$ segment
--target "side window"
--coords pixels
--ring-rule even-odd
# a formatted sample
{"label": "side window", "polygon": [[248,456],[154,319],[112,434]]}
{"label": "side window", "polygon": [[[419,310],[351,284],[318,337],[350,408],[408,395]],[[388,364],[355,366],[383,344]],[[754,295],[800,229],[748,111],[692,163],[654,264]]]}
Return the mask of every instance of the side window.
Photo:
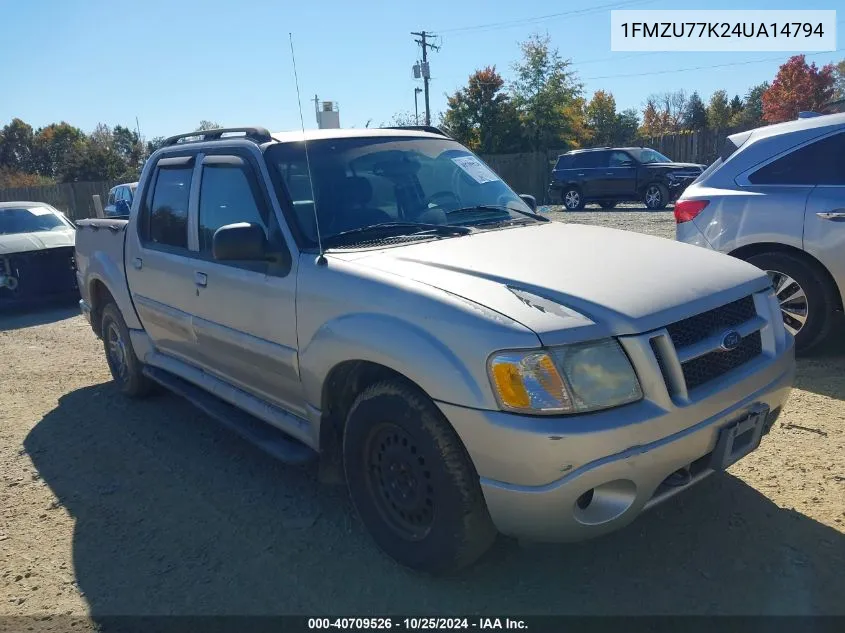
{"label": "side window", "polygon": [[618,151],[614,151],[610,153],[610,155],[608,167],[618,167],[623,166],[623,164],[632,160],[630,156],[626,152]]}
{"label": "side window", "polygon": [[187,231],[188,205],[193,167],[175,167],[159,168],[152,196],[149,220],[149,238],[151,242],[164,245],[181,248],[187,248]]}
{"label": "side window", "polygon": [[200,252],[211,256],[213,237],[216,230],[225,225],[243,222],[260,225],[267,233],[267,226],[247,171],[247,166],[230,163],[210,164],[203,165],[199,199],[199,244]]}
{"label": "side window", "polygon": [[574,155],[564,155],[559,157],[558,161],[555,168],[559,170],[572,168]]}
{"label": "side window", "polygon": [[581,155],[582,161],[581,168],[597,168],[606,167],[607,165],[608,152],[598,151],[593,152],[586,152]]}
{"label": "side window", "polygon": [[839,133],[800,148],[766,165],[749,176],[749,181],[753,184],[792,185],[845,185],[845,163],[841,158],[845,153],[845,133]]}

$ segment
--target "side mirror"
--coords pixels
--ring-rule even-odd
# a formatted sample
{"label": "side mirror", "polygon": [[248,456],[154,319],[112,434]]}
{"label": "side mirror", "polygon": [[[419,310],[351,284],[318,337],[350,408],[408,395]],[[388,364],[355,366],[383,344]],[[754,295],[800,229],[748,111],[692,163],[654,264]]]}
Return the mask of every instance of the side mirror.
{"label": "side mirror", "polygon": [[269,257],[267,240],[263,228],[258,225],[244,222],[226,225],[216,229],[212,239],[212,252],[214,259],[224,261],[268,261]]}
{"label": "side mirror", "polygon": [[125,200],[121,199],[115,203],[115,209],[116,215],[122,215],[129,216],[131,208],[129,203]]}
{"label": "side mirror", "polygon": [[520,197],[531,209],[532,211],[536,211],[537,207],[537,202],[535,197],[531,195],[527,194],[521,194]]}

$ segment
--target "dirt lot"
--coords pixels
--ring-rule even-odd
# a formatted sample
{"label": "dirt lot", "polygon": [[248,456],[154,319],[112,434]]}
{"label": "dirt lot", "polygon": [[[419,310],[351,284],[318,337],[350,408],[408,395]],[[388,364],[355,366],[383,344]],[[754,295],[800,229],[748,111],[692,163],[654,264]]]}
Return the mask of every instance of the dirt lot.
{"label": "dirt lot", "polygon": [[[282,466],[218,427],[185,402],[169,394],[130,404],[112,389],[99,342],[73,307],[0,317],[0,346],[3,362],[0,395],[0,615],[29,614],[272,614],[487,613],[492,614],[845,613],[845,341],[835,341],[825,356],[800,362],[796,389],[781,419],[760,450],[724,474],[717,475],[610,536],[577,545],[520,545],[503,539],[483,562],[458,578],[434,580],[403,571],[378,553],[354,516],[343,489],[320,487],[314,469]],[[585,211],[577,214],[555,214],[559,220],[600,223],[672,237],[671,213]]]}

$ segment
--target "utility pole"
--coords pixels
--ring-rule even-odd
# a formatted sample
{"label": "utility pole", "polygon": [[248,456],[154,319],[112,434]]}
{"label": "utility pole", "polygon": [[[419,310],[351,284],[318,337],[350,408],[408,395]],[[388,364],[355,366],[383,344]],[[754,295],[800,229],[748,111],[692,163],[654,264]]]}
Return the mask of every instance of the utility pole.
{"label": "utility pole", "polygon": [[425,125],[431,125],[430,114],[429,87],[430,74],[427,56],[427,50],[430,48],[436,51],[440,48],[428,42],[427,38],[433,37],[434,34],[424,31],[420,32],[412,32],[411,34],[419,37],[421,39],[414,40],[422,47],[422,57],[421,74],[424,82],[425,110]]}

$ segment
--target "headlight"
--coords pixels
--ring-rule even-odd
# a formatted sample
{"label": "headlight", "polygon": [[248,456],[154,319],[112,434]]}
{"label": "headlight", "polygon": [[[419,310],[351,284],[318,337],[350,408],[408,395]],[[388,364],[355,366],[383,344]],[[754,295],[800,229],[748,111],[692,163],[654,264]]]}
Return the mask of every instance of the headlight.
{"label": "headlight", "polygon": [[537,414],[556,414],[581,413],[614,407],[640,400],[643,396],[637,377],[625,353],[614,338],[570,345],[543,350],[521,351],[504,351],[493,355],[489,361],[489,372],[493,389],[503,409],[517,412]]}

